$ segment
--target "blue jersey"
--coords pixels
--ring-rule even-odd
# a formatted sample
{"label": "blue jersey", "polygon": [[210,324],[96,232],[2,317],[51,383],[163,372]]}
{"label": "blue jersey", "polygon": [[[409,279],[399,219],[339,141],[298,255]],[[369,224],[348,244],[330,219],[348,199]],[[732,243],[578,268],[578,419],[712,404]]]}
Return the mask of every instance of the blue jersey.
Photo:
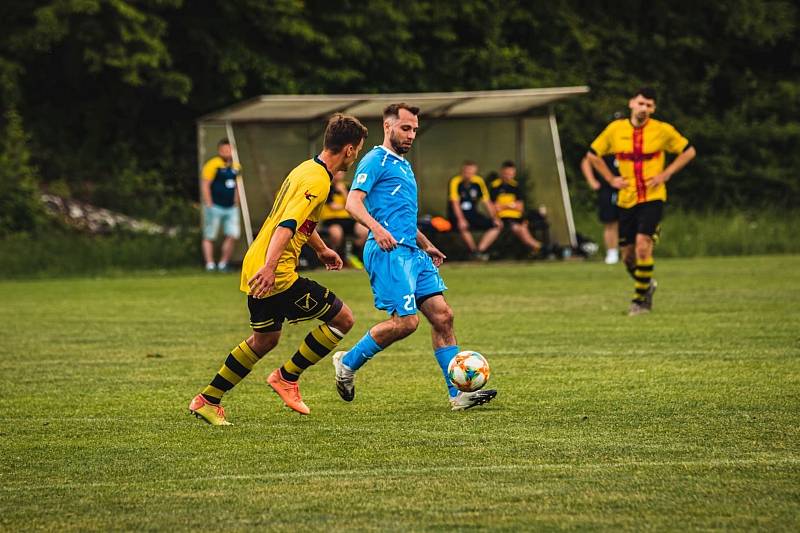
{"label": "blue jersey", "polygon": [[[410,162],[382,146],[376,146],[359,161],[351,189],[363,190],[366,194],[364,203],[369,214],[389,231],[399,244],[416,248],[417,223],[418,213],[417,183]],[[374,239],[371,231],[367,239]]]}

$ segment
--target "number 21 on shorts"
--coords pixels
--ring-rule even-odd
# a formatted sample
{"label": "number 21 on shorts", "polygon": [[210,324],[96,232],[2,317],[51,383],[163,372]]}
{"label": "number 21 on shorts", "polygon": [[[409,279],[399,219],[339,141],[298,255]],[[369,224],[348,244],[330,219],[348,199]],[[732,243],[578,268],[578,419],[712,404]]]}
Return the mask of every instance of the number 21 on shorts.
{"label": "number 21 on shorts", "polygon": [[416,304],[415,299],[413,294],[409,294],[403,296],[405,302],[403,306],[403,308],[407,311],[411,311],[415,310],[416,306]]}

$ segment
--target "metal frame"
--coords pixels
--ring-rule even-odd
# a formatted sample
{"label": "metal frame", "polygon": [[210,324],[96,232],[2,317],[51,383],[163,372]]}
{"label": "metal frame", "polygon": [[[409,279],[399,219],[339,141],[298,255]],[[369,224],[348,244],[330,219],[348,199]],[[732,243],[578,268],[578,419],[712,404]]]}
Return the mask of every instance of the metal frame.
{"label": "metal frame", "polygon": [[[239,203],[245,229],[245,232],[248,246],[252,245],[253,239],[252,223],[250,217],[245,190],[242,176],[239,172],[236,179],[237,187],[239,195]],[[241,168],[233,129],[230,121],[225,123],[227,137],[231,146],[233,162]]]}
{"label": "metal frame", "polygon": [[577,241],[575,227],[570,199],[569,195],[563,156],[554,109],[550,106],[549,111],[549,119],[554,150],[559,177],[561,185],[562,198],[567,222],[567,227],[570,239],[571,246],[576,247]]}

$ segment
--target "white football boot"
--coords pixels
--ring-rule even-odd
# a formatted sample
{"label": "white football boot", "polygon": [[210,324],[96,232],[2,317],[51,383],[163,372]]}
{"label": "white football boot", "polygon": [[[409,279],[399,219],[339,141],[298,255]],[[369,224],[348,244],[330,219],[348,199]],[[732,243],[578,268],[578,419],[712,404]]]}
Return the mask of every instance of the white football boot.
{"label": "white football boot", "polygon": [[491,390],[480,390],[472,392],[460,392],[454,397],[450,398],[451,409],[454,411],[464,410],[488,403],[497,395],[497,391],[493,389]]}
{"label": "white football boot", "polygon": [[355,372],[342,363],[342,359],[347,352],[343,351],[338,351],[332,356],[332,360],[335,370],[335,378],[337,391],[343,400],[349,402],[353,400],[355,393],[354,380]]}

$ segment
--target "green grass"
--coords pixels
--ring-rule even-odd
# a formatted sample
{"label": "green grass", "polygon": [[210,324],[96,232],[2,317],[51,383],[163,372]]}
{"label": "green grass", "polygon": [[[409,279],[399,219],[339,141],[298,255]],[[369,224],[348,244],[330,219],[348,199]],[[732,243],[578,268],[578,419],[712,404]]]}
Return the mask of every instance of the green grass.
{"label": "green grass", "polygon": [[[632,286],[621,268],[583,262],[449,266],[443,269],[462,347],[483,351],[494,368],[490,384],[501,392],[493,404],[461,413],[450,412],[430,348],[427,326],[377,357],[358,375],[357,399],[350,405],[338,400],[328,359],[304,375],[301,388],[313,414],[305,418],[286,410],[263,383],[263,377],[292,353],[307,330],[287,326],[280,346],[224,400],[234,427],[210,428],[185,413],[190,398],[211,378],[230,348],[248,334],[246,307],[233,275],[146,275],[98,279],[0,282],[0,366],[4,379],[0,420],[0,530],[480,530],[673,530],[700,529],[797,531],[800,524],[800,256],[657,261],[656,311],[633,319],[623,315]],[[333,288],[354,309],[358,322],[343,344],[351,345],[381,314],[373,310],[364,273],[312,273],[313,277]]]}

